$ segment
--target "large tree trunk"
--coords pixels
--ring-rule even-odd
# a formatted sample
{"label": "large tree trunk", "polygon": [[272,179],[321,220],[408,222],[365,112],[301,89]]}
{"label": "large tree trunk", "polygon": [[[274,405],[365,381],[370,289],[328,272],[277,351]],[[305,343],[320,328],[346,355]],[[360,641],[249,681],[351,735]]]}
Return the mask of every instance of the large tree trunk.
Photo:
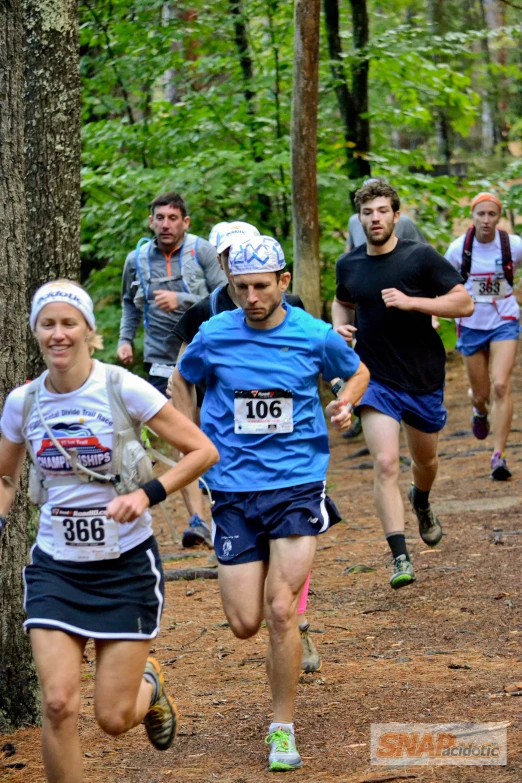
{"label": "large tree trunk", "polygon": [[[256,163],[261,163],[265,159],[262,150],[263,146],[259,138],[256,120],[257,109],[256,104],[256,95],[253,84],[254,74],[253,60],[250,50],[248,33],[245,12],[243,5],[243,0],[229,0],[229,9],[234,22],[234,38],[239,58],[243,84],[243,90],[248,118],[253,156]],[[257,197],[261,207],[261,218],[264,224],[268,225],[272,224],[272,207],[270,197],[265,193],[258,193]]]}
{"label": "large tree trunk", "polygon": [[321,313],[319,240],[319,228],[316,165],[317,149],[318,68],[319,52],[320,0],[295,0],[294,22],[295,23],[291,143],[292,189],[294,240],[294,282],[293,291],[301,297],[308,311],[318,318]]}
{"label": "large tree trunk", "polygon": [[[24,194],[23,107],[23,36],[21,0],[0,0],[0,93],[2,100],[0,107],[0,222],[4,239],[0,244],[0,404],[11,389],[26,380],[26,349],[27,329],[26,306],[26,219]],[[37,683],[28,640],[22,629],[24,614],[22,572],[28,553],[28,513],[27,486],[24,481],[10,514],[7,530],[0,542],[0,732],[10,731],[19,726],[35,722],[38,718]]]}
{"label": "large tree trunk", "polygon": [[[28,296],[32,296],[37,287],[50,279],[66,277],[78,280],[80,276],[80,223],[81,105],[78,34],[78,16],[76,0],[24,0],[25,44],[25,96],[26,100],[25,139],[27,210],[28,232],[27,247],[28,269]],[[35,377],[42,369],[41,360],[32,337],[29,343],[29,377]]]}
{"label": "large tree trunk", "polygon": [[[439,106],[435,112],[435,116],[437,147],[439,156],[449,167],[453,153],[455,140],[455,136],[451,123],[447,106]],[[443,36],[448,30],[448,24],[447,15],[449,11],[446,4],[446,0],[428,0],[427,9],[427,14],[429,23],[431,30],[434,35]],[[435,62],[442,61],[443,58],[435,57]]]}
{"label": "large tree trunk", "polygon": [[[368,112],[368,75],[369,65],[368,60],[361,57],[369,39],[369,25],[366,0],[351,0],[354,44],[357,59],[351,73],[351,86],[348,85],[343,61],[339,22],[339,0],[323,0],[325,21],[332,75],[335,81],[335,89],[345,137],[346,163],[346,171],[350,180],[369,176],[371,172],[368,156],[370,149],[370,127],[369,118],[361,116]],[[354,191],[351,195],[353,200]]]}
{"label": "large tree trunk", "polygon": [[369,110],[369,61],[367,56],[362,56],[369,42],[369,20],[367,6],[367,0],[350,0],[352,9],[353,29],[353,37],[356,60],[352,70],[352,90],[354,98],[357,118],[357,146],[354,153],[359,165],[359,176],[370,176],[370,166],[367,156],[370,150],[370,121],[367,115]]}

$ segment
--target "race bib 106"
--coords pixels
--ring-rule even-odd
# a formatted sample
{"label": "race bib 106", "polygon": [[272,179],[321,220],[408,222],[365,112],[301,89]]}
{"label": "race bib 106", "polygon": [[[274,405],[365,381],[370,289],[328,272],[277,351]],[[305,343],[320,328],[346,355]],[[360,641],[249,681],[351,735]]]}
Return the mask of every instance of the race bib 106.
{"label": "race bib 106", "polygon": [[507,294],[507,284],[504,276],[485,275],[483,276],[478,275],[473,277],[472,282],[472,300],[479,303],[491,303],[497,300],[505,298]]}
{"label": "race bib 106", "polygon": [[55,507],[50,510],[54,541],[54,559],[80,562],[118,558],[120,554],[119,533],[119,523],[105,516],[106,508],[96,509],[61,508]]}
{"label": "race bib 106", "polygon": [[234,433],[241,434],[291,433],[293,429],[293,396],[291,391],[278,389],[271,390],[236,390],[234,402]]}

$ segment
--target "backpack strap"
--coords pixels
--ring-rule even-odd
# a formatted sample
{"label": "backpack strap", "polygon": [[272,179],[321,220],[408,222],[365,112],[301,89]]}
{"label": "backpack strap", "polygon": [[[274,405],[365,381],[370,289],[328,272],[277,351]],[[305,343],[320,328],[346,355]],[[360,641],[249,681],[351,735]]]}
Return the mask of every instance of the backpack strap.
{"label": "backpack strap", "polygon": [[[509,241],[509,235],[505,230],[498,229],[501,248],[501,253],[503,272],[507,282],[511,286],[513,286],[514,278],[514,272],[510,242]],[[462,254],[461,275],[466,283],[471,270],[473,241],[475,236],[475,227],[471,226],[466,233],[464,241]]]}
{"label": "backpack strap", "polygon": [[213,290],[210,296],[210,302],[211,316],[216,315],[218,311],[217,308],[217,299],[219,294],[224,287],[223,285],[219,286]]}
{"label": "backpack strap", "polygon": [[27,384],[23,406],[22,415],[22,424],[21,433],[24,438],[27,451],[30,458],[35,468],[40,483],[42,483],[44,477],[36,459],[36,455],[33,448],[30,440],[27,435],[27,429],[34,405],[36,392],[40,387],[43,382],[43,374]]}
{"label": "backpack strap", "polygon": [[463,246],[461,268],[460,273],[465,283],[469,276],[471,270],[472,260],[472,252],[473,242],[475,235],[475,226],[471,226],[466,233]]}
{"label": "backpack strap", "polygon": [[198,252],[198,250],[199,236],[196,236],[196,240],[194,248],[194,253],[195,259],[199,266],[201,267],[201,263],[199,259]]}
{"label": "backpack strap", "polygon": [[[141,238],[137,244],[135,253],[136,269],[144,297],[144,326],[148,325],[148,300],[151,275],[150,252],[153,241],[149,238]],[[143,266],[148,266],[148,283],[146,279],[146,271]],[[148,245],[145,251],[144,245]]]}
{"label": "backpack strap", "polygon": [[193,255],[200,266],[197,254],[197,247],[198,237],[195,235],[190,233],[186,233],[184,239],[184,240],[179,252],[179,260],[180,270],[182,278],[182,282],[185,292],[190,293],[190,289],[185,279],[184,272]]}
{"label": "backpack strap", "polygon": [[122,392],[123,379],[128,375],[128,371],[122,367],[117,365],[105,364],[106,384],[108,397],[113,423],[114,439],[112,461],[112,470],[115,475],[119,476],[121,472],[121,450],[118,446],[119,440],[128,433],[129,429],[133,431],[137,440],[141,441],[141,423],[131,417],[124,403]]}
{"label": "backpack strap", "polygon": [[499,234],[501,249],[502,264],[504,275],[509,285],[512,287],[514,280],[514,273],[511,249],[508,233],[506,231],[499,229]]}

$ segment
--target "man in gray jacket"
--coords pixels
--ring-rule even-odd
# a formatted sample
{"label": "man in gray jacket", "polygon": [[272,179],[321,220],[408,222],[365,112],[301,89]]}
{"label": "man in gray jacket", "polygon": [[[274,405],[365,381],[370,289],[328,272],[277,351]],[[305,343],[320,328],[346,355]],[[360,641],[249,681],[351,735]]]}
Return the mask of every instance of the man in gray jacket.
{"label": "man in gray jacket", "polygon": [[227,280],[218,263],[215,248],[204,239],[188,232],[190,221],[184,199],[175,191],[156,196],[150,207],[149,224],[155,236],[154,240],[140,240],[137,248],[128,255],[124,266],[122,284],[122,314],[117,355],[122,363],[130,364],[134,361],[133,342],[143,316],[145,326],[144,365],[149,377],[149,382],[164,393],[176,362],[181,342],[174,329],[185,311],[220,285],[226,285]]}

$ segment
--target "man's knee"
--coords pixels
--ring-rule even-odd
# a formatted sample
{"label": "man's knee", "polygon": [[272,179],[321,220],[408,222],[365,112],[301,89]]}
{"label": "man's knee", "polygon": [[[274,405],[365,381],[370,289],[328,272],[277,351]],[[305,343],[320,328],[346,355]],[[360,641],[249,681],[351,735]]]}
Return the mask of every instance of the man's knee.
{"label": "man's knee", "polygon": [[383,481],[396,479],[399,473],[399,456],[394,453],[390,453],[382,452],[374,457],[374,468],[377,481]]}
{"label": "man's knee", "polygon": [[272,600],[267,600],[266,615],[267,624],[271,632],[280,633],[286,631],[293,623],[294,625],[297,612],[297,598],[289,593],[288,594],[275,596]]}
{"label": "man's knee", "polygon": [[253,637],[259,630],[262,620],[261,612],[252,607],[248,608],[242,608],[234,605],[229,602],[224,601],[223,605],[230,629],[235,636],[240,639],[247,639]]}
{"label": "man's knee", "polygon": [[253,637],[259,630],[261,622],[255,619],[247,618],[236,616],[232,617],[228,616],[228,620],[231,631],[238,639],[247,639]]}

